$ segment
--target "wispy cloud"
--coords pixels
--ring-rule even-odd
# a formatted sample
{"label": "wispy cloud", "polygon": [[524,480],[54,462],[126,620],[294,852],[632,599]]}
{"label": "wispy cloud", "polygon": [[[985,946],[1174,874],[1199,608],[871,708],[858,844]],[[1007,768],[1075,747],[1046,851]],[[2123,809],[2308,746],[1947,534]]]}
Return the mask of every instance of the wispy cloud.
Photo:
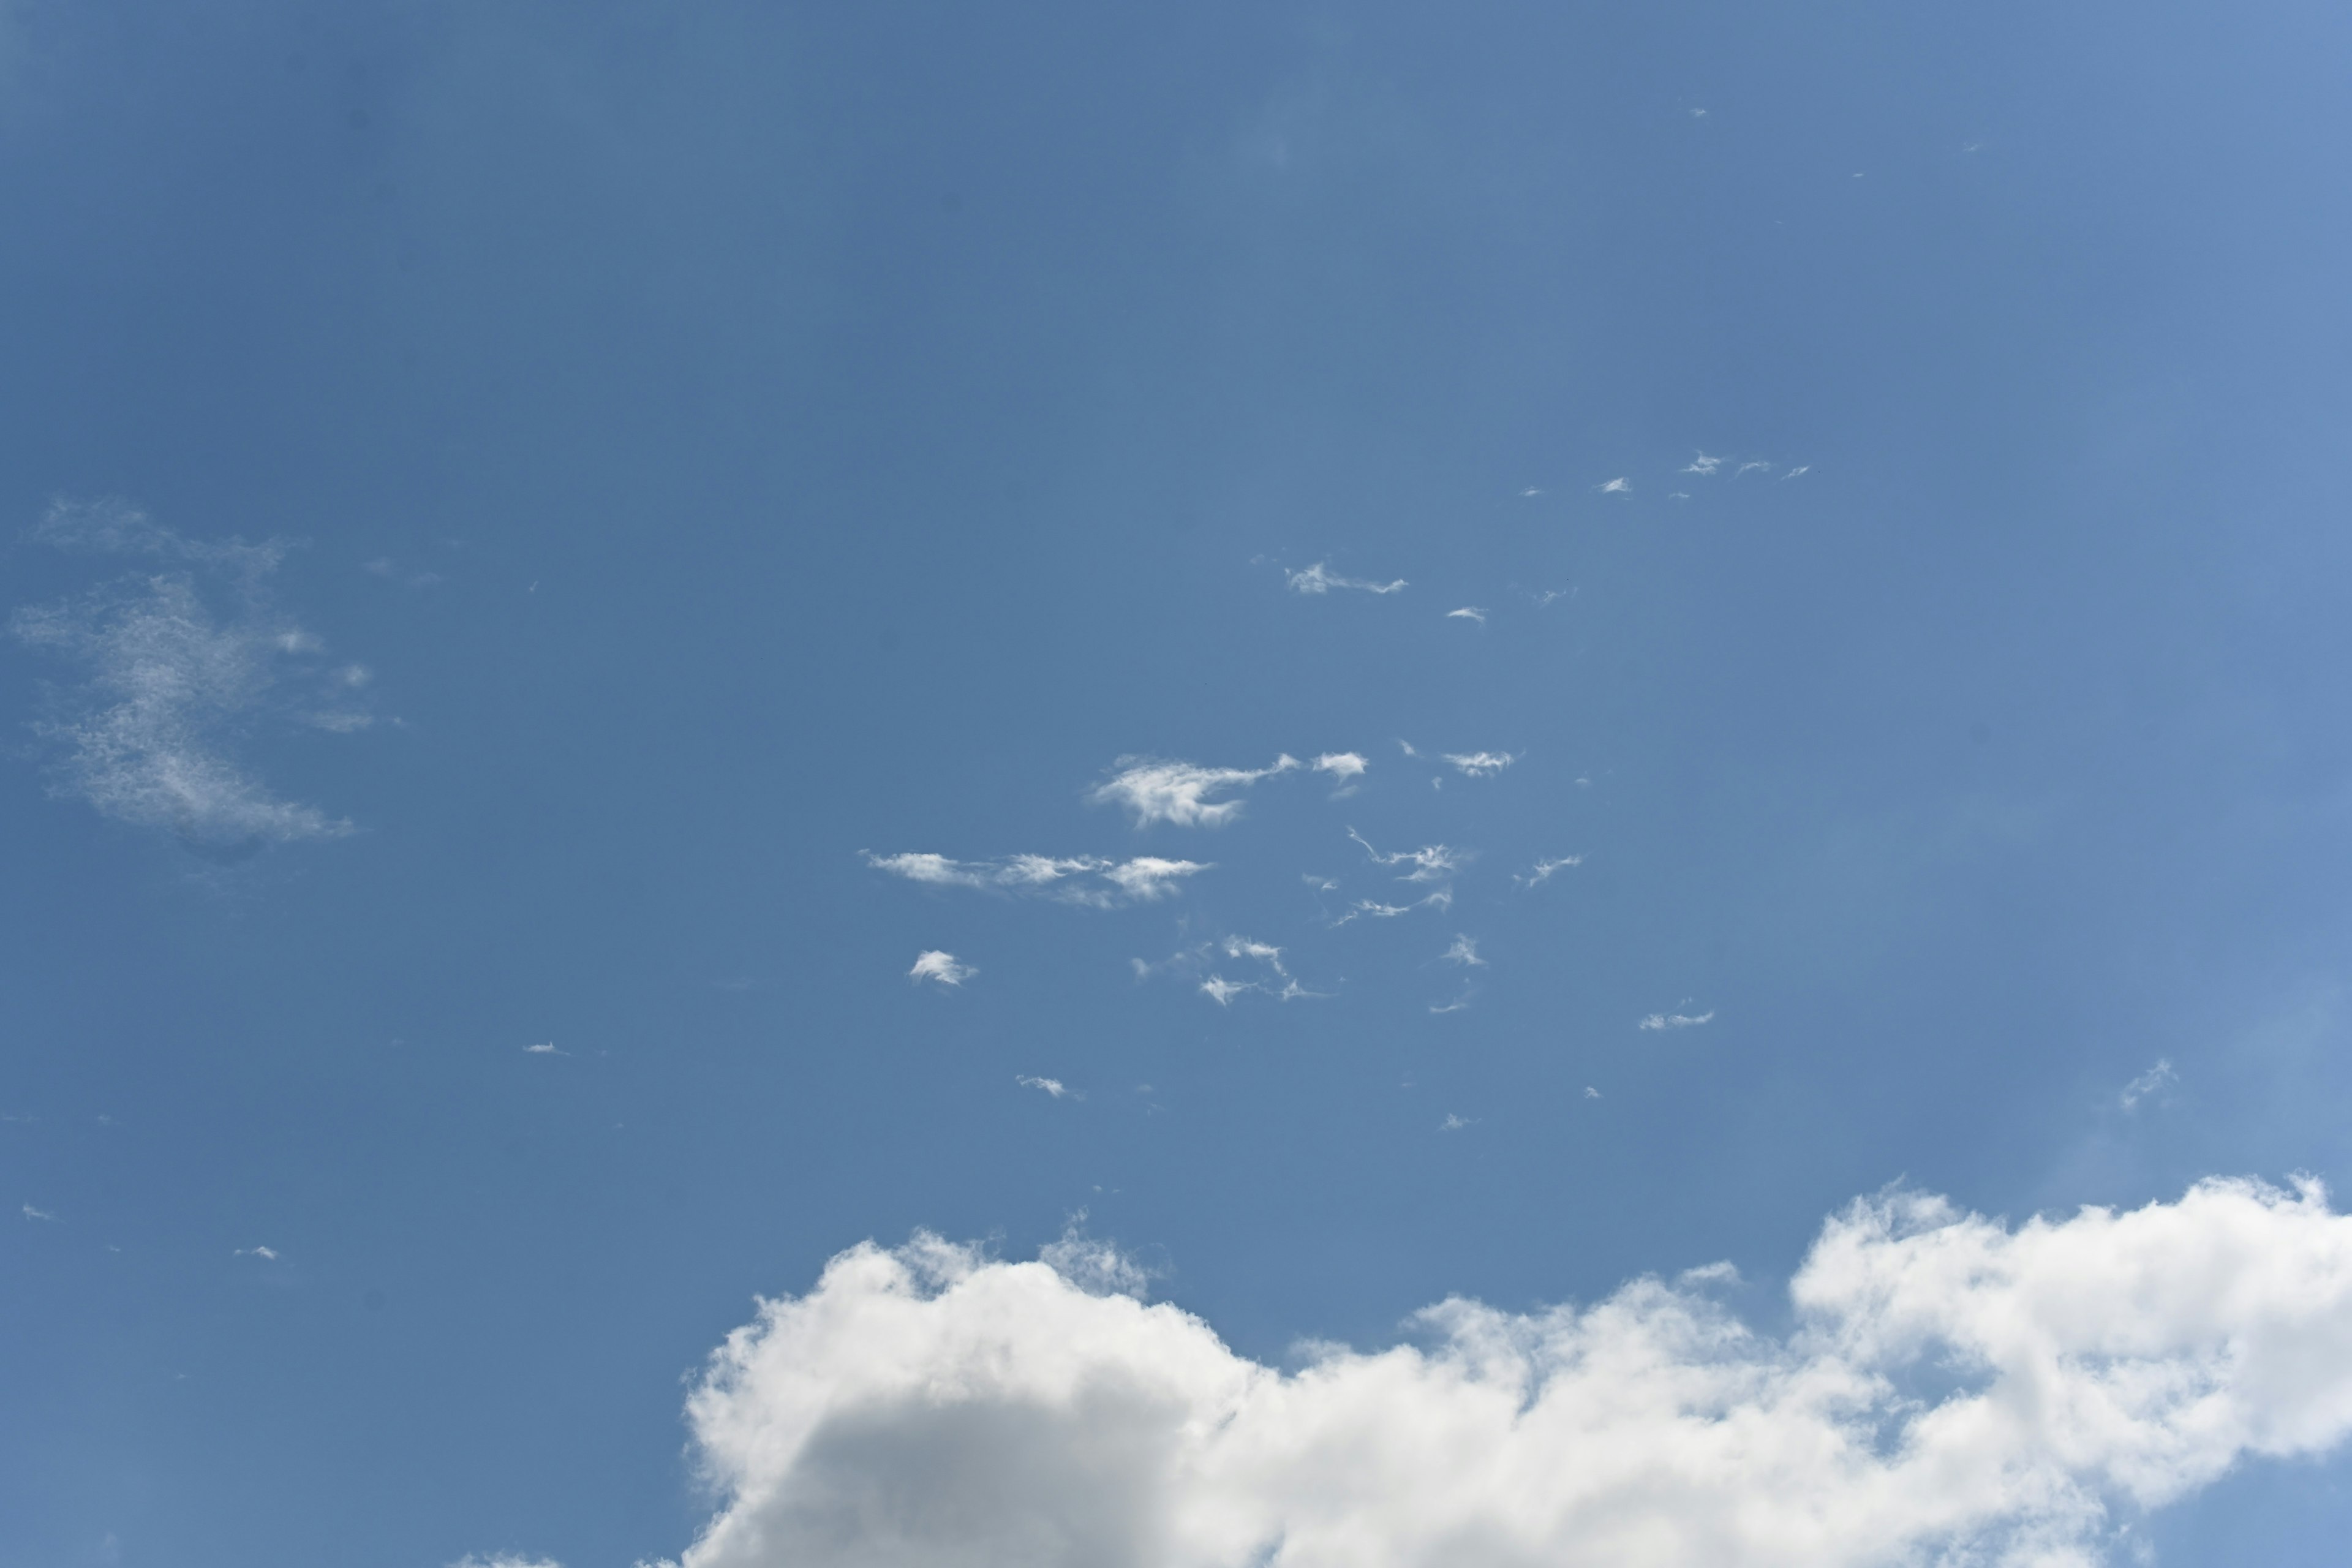
{"label": "wispy cloud", "polygon": [[1633,488],[1629,478],[1623,477],[1618,477],[1595,487],[1599,494],[1631,494]]}
{"label": "wispy cloud", "polygon": [[[216,851],[347,835],[352,826],[314,807],[276,797],[232,755],[232,741],[257,711],[347,733],[372,721],[348,703],[362,680],[316,667],[321,642],[272,610],[265,582],[283,556],[284,544],[186,540],[121,502],[55,505],[31,537],[76,553],[154,557],[177,568],[124,576],[75,599],[17,610],[10,628],[25,645],[76,661],[87,679],[55,694],[54,715],[34,726],[59,752],[53,770],[54,794],[82,799],[116,820],[171,830],[192,847]],[[327,698],[327,702],[276,700],[272,689],[290,679]],[[234,606],[226,619],[215,616],[202,584]]]}
{"label": "wispy cloud", "polygon": [[1444,758],[1463,773],[1474,778],[1486,777],[1500,772],[1517,760],[1517,753],[1481,751],[1467,754],[1446,753]]}
{"label": "wispy cloud", "polygon": [[1733,478],[1737,479],[1751,471],[1770,472],[1774,466],[1772,462],[1765,460],[1754,460],[1739,464],[1734,471]]}
{"label": "wispy cloud", "polygon": [[1549,859],[1538,858],[1527,875],[1514,874],[1513,880],[1528,888],[1538,885],[1549,879],[1560,869],[1580,866],[1583,858],[1581,854]]}
{"label": "wispy cloud", "polygon": [[1059,858],[1024,854],[989,861],[962,861],[928,851],[882,855],[862,852],[869,867],[926,886],[963,888],[1045,898],[1094,908],[1108,908],[1126,903],[1155,901],[1177,890],[1184,879],[1213,868],[1210,863],[1139,856],[1123,861],[1094,857]]}
{"label": "wispy cloud", "polygon": [[1298,760],[1283,752],[1269,766],[1258,769],[1221,768],[1139,756],[1122,756],[1113,765],[1119,771],[1087,795],[1091,804],[1112,804],[1126,807],[1139,828],[1162,821],[1186,826],[1222,826],[1242,814],[1244,803],[1236,799],[1214,799],[1262,779],[1302,767]]}
{"label": "wispy cloud", "polygon": [[1360,753],[1349,752],[1328,752],[1318,755],[1312,765],[1315,771],[1330,774],[1340,783],[1331,798],[1338,799],[1351,795],[1359,786],[1356,783],[1369,769],[1369,760]]}
{"label": "wispy cloud", "polygon": [[1644,1031],[1665,1031],[1702,1026],[1710,1022],[1716,1016],[1715,1011],[1711,1009],[1705,1013],[1694,1016],[1677,1013],[1672,1014],[1660,1013],[1649,1015],[1639,1021],[1638,1028]]}
{"label": "wispy cloud", "polygon": [[1465,605],[1447,612],[1445,618],[1464,618],[1483,626],[1486,623],[1489,612],[1482,607]]}
{"label": "wispy cloud", "polygon": [[1410,865],[1413,868],[1398,879],[1409,882],[1431,882],[1454,875],[1469,860],[1472,852],[1440,844],[1425,846],[1415,849],[1382,854],[1353,828],[1349,827],[1348,836],[1361,846],[1375,864],[1386,866]]}
{"label": "wispy cloud", "polygon": [[1463,1117],[1457,1113],[1448,1113],[1439,1125],[1439,1131],[1454,1131],[1463,1130],[1475,1124],[1475,1119]]}
{"label": "wispy cloud", "polygon": [[1487,962],[1478,955],[1476,939],[1466,934],[1457,934],[1453,943],[1441,956],[1441,962],[1454,963],[1467,967],[1488,967]]}
{"label": "wispy cloud", "polygon": [[1369,580],[1348,577],[1330,573],[1326,563],[1319,562],[1303,570],[1285,572],[1290,590],[1304,595],[1323,595],[1335,588],[1360,591],[1379,595],[1388,595],[1401,591],[1409,584],[1402,579],[1384,584]]}
{"label": "wispy cloud", "polygon": [[54,1214],[37,1207],[28,1202],[22,1205],[22,1213],[25,1218],[30,1221],[48,1223],[61,1223]]}
{"label": "wispy cloud", "polygon": [[1718,470],[1726,459],[1722,457],[1709,456],[1701,451],[1696,456],[1693,461],[1679,471],[1704,476],[1712,476]]}
{"label": "wispy cloud", "polygon": [[1811,465],[1801,465],[1786,471],[1781,477],[1784,481],[1796,479],[1811,471]]}
{"label": "wispy cloud", "polygon": [[1023,1075],[1015,1077],[1016,1085],[1044,1091],[1055,1100],[1068,1098],[1083,1100],[1084,1095],[1069,1089],[1059,1079],[1048,1077]]}
{"label": "wispy cloud", "polygon": [[233,1249],[233,1256],[241,1257],[255,1257],[267,1261],[277,1261],[280,1255],[277,1250],[265,1245]]}
{"label": "wispy cloud", "polygon": [[939,950],[928,950],[919,953],[908,973],[911,982],[919,985],[928,980],[943,986],[957,987],[979,973],[976,967],[960,963],[952,953]]}
{"label": "wispy cloud", "polygon": [[2136,1078],[2123,1089],[2119,1097],[2121,1107],[2127,1111],[2134,1110],[2143,1101],[2179,1081],[2178,1075],[2168,1059],[2160,1058],[2150,1069]]}
{"label": "wispy cloud", "polygon": [[561,1050],[553,1041],[526,1045],[523,1048],[524,1054],[547,1055],[569,1055]]}

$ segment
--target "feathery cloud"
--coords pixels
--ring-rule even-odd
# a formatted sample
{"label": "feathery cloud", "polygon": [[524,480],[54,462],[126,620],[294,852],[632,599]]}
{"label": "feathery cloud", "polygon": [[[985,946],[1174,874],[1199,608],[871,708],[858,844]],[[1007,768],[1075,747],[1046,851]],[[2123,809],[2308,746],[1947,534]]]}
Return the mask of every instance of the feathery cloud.
{"label": "feathery cloud", "polygon": [[1481,752],[1465,754],[1446,753],[1444,758],[1461,773],[1474,778],[1488,777],[1505,769],[1517,760],[1517,753]]}
{"label": "feathery cloud", "polygon": [[1061,1080],[1047,1077],[1020,1075],[1014,1080],[1018,1086],[1042,1090],[1056,1100],[1065,1098],[1083,1099],[1083,1096],[1068,1089]]}
{"label": "feathery cloud", "polygon": [[2139,1103],[2178,1081],[2178,1075],[2168,1059],[2160,1058],[2150,1069],[2136,1078],[2122,1089],[2119,1098],[2121,1108],[2127,1111],[2136,1110]]}
{"label": "feathery cloud", "polygon": [[1483,626],[1487,622],[1488,611],[1482,607],[1465,605],[1447,612],[1445,618],[1464,618]]}
{"label": "feathery cloud", "polygon": [[1440,1131],[1454,1131],[1463,1130],[1475,1124],[1475,1119],[1466,1118],[1457,1113],[1448,1113],[1439,1126]]}
{"label": "feathery cloud", "polygon": [[1113,764],[1120,771],[1088,794],[1088,803],[1121,805],[1131,813],[1138,828],[1163,821],[1184,826],[1221,826],[1241,815],[1242,801],[1211,799],[1303,765],[1285,752],[1263,769],[1218,768],[1145,757],[1123,756]]}
{"label": "feathery cloud", "polygon": [[959,986],[980,972],[976,967],[959,963],[953,954],[941,950],[927,950],[920,952],[908,973],[910,982],[919,984],[928,980],[948,987]]}
{"label": "feathery cloud", "polygon": [[1704,476],[1710,476],[1716,473],[1725,461],[1724,458],[1709,456],[1701,451],[1695,458],[1693,461],[1679,471]]}
{"label": "feathery cloud", "polygon": [[1430,882],[1452,876],[1468,862],[1472,853],[1441,844],[1425,846],[1416,849],[1381,854],[1350,826],[1347,835],[1362,847],[1375,864],[1389,866],[1410,864],[1414,868],[1397,879],[1408,882]]}
{"label": "feathery cloud", "polygon": [[871,868],[928,886],[964,888],[1043,897],[1093,908],[1109,908],[1124,903],[1155,901],[1177,890],[1183,879],[1211,868],[1212,864],[1141,856],[1122,861],[1093,857],[1057,858],[1022,854],[991,861],[959,861],[929,851],[886,855],[861,852]]}
{"label": "feathery cloud", "polygon": [[[55,716],[36,723],[35,731],[56,748],[52,793],[85,800],[101,814],[134,825],[170,829],[193,847],[219,851],[257,850],[267,844],[341,837],[353,828],[314,807],[277,798],[235,758],[231,749],[248,715],[273,708],[272,689],[289,676],[331,691],[356,689],[347,673],[331,677],[303,663],[323,645],[269,608],[265,580],[284,554],[284,544],[188,541],[121,502],[56,504],[30,537],[73,552],[158,558],[180,568],[126,575],[74,599],[16,610],[10,627],[21,643],[79,663],[87,679],[55,694]],[[305,715],[318,728],[351,731],[373,721],[346,707]],[[236,608],[228,619],[216,618],[200,584],[200,571]]]}
{"label": "feathery cloud", "polygon": [[1737,479],[1751,471],[1770,472],[1774,465],[1770,461],[1761,460],[1755,460],[1739,464],[1734,471],[1733,478]]}
{"label": "feathery cloud", "polygon": [[1597,493],[1607,494],[1631,494],[1633,488],[1628,478],[1620,477],[1605,482],[1596,487]]}
{"label": "feathery cloud", "polygon": [[233,1257],[256,1257],[267,1261],[276,1261],[279,1257],[279,1253],[274,1248],[264,1245],[248,1247],[233,1249]]}
{"label": "feathery cloud", "polygon": [[1811,465],[1801,465],[1787,471],[1780,477],[1784,481],[1796,479],[1811,471]]}
{"label": "feathery cloud", "polygon": [[1514,874],[1513,880],[1524,886],[1534,887],[1549,879],[1559,870],[1579,866],[1584,858],[1580,855],[1548,859],[1538,858],[1525,876]]}
{"label": "feathery cloud", "polygon": [[22,1215],[29,1221],[51,1223],[61,1223],[53,1213],[41,1209],[28,1202],[21,1205]]}
{"label": "feathery cloud", "polygon": [[525,1054],[549,1055],[568,1055],[568,1053],[561,1051],[553,1041],[529,1044],[522,1047]]}
{"label": "feathery cloud", "polygon": [[1487,967],[1487,962],[1477,954],[1477,939],[1465,934],[1457,934],[1453,943],[1441,957],[1441,962],[1450,962],[1467,967]]}
{"label": "feathery cloud", "polygon": [[1639,1021],[1638,1029],[1644,1031],[1664,1031],[1702,1026],[1710,1022],[1717,1014],[1711,1009],[1705,1013],[1694,1016],[1659,1013],[1647,1016]]}
{"label": "feathery cloud", "polygon": [[2003,1225],[1919,1194],[1860,1200],[1829,1220],[1788,1288],[1795,1329],[1780,1340],[1736,1318],[1712,1289],[1717,1273],[1635,1280],[1592,1305],[1512,1313],[1455,1297],[1418,1315],[1418,1342],[1367,1352],[1322,1344],[1294,1372],[1239,1357],[1200,1318],[1034,1263],[1008,1263],[924,1234],[896,1251],[865,1244],[835,1258],[807,1296],[771,1299],[716,1352],[687,1409],[699,1459],[720,1500],[681,1568],[933,1568],[1013,1562],[1049,1568],[1137,1563],[1438,1568],[1457,1563],[1859,1568],[1895,1562],[2091,1563],[2112,1535],[2112,1508],[2158,1508],[2216,1480],[2246,1458],[2323,1455],[2352,1429],[2352,1226],[2312,1183],[2291,1194],[2247,1181],[2206,1181],[2175,1202]]}
{"label": "feathery cloud", "polygon": [[1334,588],[1349,589],[1384,595],[1401,591],[1409,584],[1402,578],[1386,584],[1339,575],[1329,572],[1326,563],[1319,562],[1303,570],[1286,572],[1287,585],[1295,592],[1304,595],[1323,595]]}

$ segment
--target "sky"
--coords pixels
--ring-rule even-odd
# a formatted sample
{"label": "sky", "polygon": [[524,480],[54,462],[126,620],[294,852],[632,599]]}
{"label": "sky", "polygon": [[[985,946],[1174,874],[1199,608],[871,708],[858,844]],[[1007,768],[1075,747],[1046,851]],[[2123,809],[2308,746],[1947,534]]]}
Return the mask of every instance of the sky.
{"label": "sky", "polygon": [[198,1568],[865,1568],[2335,1563],[2352,1518],[2352,616],[2347,616],[2352,17],[2332,5],[1527,4],[869,5],[12,0],[0,15],[0,1562]]}

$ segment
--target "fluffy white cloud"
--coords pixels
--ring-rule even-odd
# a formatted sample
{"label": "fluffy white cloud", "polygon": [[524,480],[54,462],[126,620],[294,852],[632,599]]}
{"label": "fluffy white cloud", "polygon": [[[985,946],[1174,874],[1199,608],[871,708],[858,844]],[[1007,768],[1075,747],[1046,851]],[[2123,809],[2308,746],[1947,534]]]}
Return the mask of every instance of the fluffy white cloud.
{"label": "fluffy white cloud", "polygon": [[928,980],[950,987],[958,986],[979,973],[976,967],[959,963],[953,954],[938,949],[921,952],[907,974],[917,984]]}
{"label": "fluffy white cloud", "polygon": [[1866,1199],[1829,1221],[1790,1287],[1796,1326],[1786,1340],[1751,1331],[1709,1295],[1728,1269],[1633,1282],[1595,1305],[1515,1315],[1456,1299],[1419,1314],[1420,1343],[1368,1353],[1324,1346],[1291,1373],[1238,1357],[1198,1318],[1116,1292],[1141,1282],[1095,1256],[1015,1265],[924,1236],[896,1252],[864,1245],[835,1258],[808,1296],[771,1300],[716,1353],[688,1409],[701,1461],[722,1502],[683,1568],[1210,1568],[1247,1563],[1275,1568],[1851,1568],[1902,1563],[2091,1565],[2114,1541],[2113,1509],[2158,1506],[2212,1480],[2242,1457],[2316,1454],[2352,1431],[2352,1221],[2331,1213],[2321,1191],[2210,1181],[2174,1203],[2005,1226],[1920,1194]]}
{"label": "fluffy white cloud", "polygon": [[1362,591],[1377,595],[1387,595],[1399,592],[1408,585],[1405,580],[1400,579],[1385,584],[1338,575],[1329,572],[1326,563],[1319,562],[1304,570],[1286,572],[1287,585],[1295,592],[1304,595],[1323,595],[1335,588]]}
{"label": "fluffy white cloud", "polygon": [[1298,768],[1303,764],[1285,752],[1265,769],[1209,768],[1193,763],[1130,756],[1117,760],[1118,773],[1088,794],[1089,803],[1120,805],[1131,813],[1139,827],[1163,821],[1188,826],[1222,826],[1241,814],[1244,803],[1232,799],[1213,799],[1267,777]]}
{"label": "fluffy white cloud", "polygon": [[1360,754],[1350,752],[1335,753],[1328,752],[1318,755],[1311,766],[1317,771],[1328,773],[1344,781],[1357,777],[1368,771],[1369,765],[1368,760]]}
{"label": "fluffy white cloud", "polygon": [[1211,868],[1211,864],[1142,856],[1123,861],[1090,857],[1059,858],[1024,854],[990,861],[959,861],[929,851],[879,855],[862,851],[872,868],[929,886],[967,888],[1047,897],[1059,901],[1106,909],[1120,903],[1154,901],[1177,890],[1183,879]]}
{"label": "fluffy white cloud", "polygon": [[[134,574],[73,600],[17,610],[10,627],[22,643],[79,662],[87,676],[81,686],[58,693],[55,715],[36,727],[60,752],[53,774],[58,794],[84,799],[104,815],[136,825],[166,828],[198,849],[228,850],[349,834],[352,826],[313,807],[278,798],[235,759],[231,742],[246,716],[268,706],[272,689],[286,672],[302,675],[329,689],[356,689],[350,678],[282,664],[318,653],[320,642],[269,611],[262,583],[284,553],[282,545],[187,541],[121,502],[58,505],[32,532],[35,538],[75,552],[155,557],[199,568],[236,607],[232,617],[215,617],[193,570]],[[367,715],[339,708],[304,715],[317,728],[347,732],[368,727]]]}

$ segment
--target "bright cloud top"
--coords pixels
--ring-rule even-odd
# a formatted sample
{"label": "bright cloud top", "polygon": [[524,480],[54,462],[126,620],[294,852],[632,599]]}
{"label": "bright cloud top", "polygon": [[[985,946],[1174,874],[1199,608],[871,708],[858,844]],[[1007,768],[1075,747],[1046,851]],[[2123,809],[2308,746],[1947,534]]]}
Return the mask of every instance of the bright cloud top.
{"label": "bright cloud top", "polygon": [[1213,868],[1210,864],[1143,856],[1119,861],[1093,857],[1057,858],[1024,854],[990,861],[961,861],[931,852],[911,852],[883,856],[866,851],[865,858],[872,868],[929,886],[969,888],[1044,897],[1090,907],[1107,908],[1124,903],[1154,901],[1177,890],[1183,879]]}
{"label": "bright cloud top", "polygon": [[1287,585],[1295,592],[1304,595],[1324,595],[1335,588],[1361,591],[1382,595],[1400,592],[1409,584],[1402,578],[1386,584],[1339,575],[1329,572],[1326,563],[1319,562],[1303,570],[1286,572]]}
{"label": "bright cloud top", "polygon": [[1368,771],[1369,765],[1368,760],[1360,754],[1351,752],[1322,753],[1317,757],[1312,765],[1316,771],[1328,773],[1344,781],[1358,777]]}
{"label": "bright cloud top", "polygon": [[[301,662],[322,644],[269,611],[261,585],[282,554],[282,546],[187,541],[121,502],[58,505],[32,536],[73,552],[158,557],[200,569],[236,605],[234,617],[215,618],[192,570],[131,574],[74,600],[19,609],[9,623],[19,641],[80,664],[85,682],[60,694],[57,715],[36,727],[60,752],[53,775],[56,794],[85,799],[101,814],[134,825],[169,829],[194,847],[228,848],[339,837],[353,829],[314,807],[276,797],[234,756],[232,743],[246,716],[264,707],[283,674],[319,675]],[[366,727],[369,716],[330,700],[327,710],[306,716],[318,728],[344,732]],[[348,691],[363,683],[345,671],[323,683]]]}
{"label": "bright cloud top", "polygon": [[928,980],[947,987],[958,987],[979,973],[976,967],[961,963],[952,953],[938,950],[928,950],[919,953],[908,973],[910,980],[919,984]]}
{"label": "bright cloud top", "polygon": [[[688,1410],[702,1462],[724,1501],[683,1568],[926,1568],[1018,1563],[1041,1567],[1440,1568],[1444,1565],[1820,1568],[1924,1561],[2082,1565],[2100,1560],[2115,1505],[2157,1507],[2213,1480],[2242,1457],[2317,1454],[2352,1431],[2352,1220],[2330,1212],[2323,1192],[2215,1180],[2170,1203],[2006,1226],[1916,1194],[1859,1202],[1829,1222],[1790,1287],[1798,1326],[1785,1342],[1754,1332],[1707,1295],[1729,1266],[1629,1284],[1596,1305],[1517,1315],[1452,1299],[1415,1320],[1433,1342],[1367,1353],[1323,1346],[1290,1374],[1234,1355],[1206,1324],[1173,1307],[1102,1292],[1133,1271],[1077,1270],[1092,1292],[1045,1262],[1011,1264],[926,1236],[894,1252],[866,1244],[836,1258],[807,1297],[771,1300],[717,1352]],[[1923,1398],[1914,1374],[1942,1382],[1958,1385]]]}
{"label": "bright cloud top", "polygon": [[1284,752],[1269,766],[1255,770],[1208,767],[1192,763],[1132,756],[1120,757],[1113,765],[1119,771],[1087,795],[1090,804],[1116,804],[1129,810],[1139,828],[1162,821],[1186,826],[1222,826],[1242,814],[1243,803],[1236,799],[1215,799],[1265,778],[1302,767],[1298,760]]}

